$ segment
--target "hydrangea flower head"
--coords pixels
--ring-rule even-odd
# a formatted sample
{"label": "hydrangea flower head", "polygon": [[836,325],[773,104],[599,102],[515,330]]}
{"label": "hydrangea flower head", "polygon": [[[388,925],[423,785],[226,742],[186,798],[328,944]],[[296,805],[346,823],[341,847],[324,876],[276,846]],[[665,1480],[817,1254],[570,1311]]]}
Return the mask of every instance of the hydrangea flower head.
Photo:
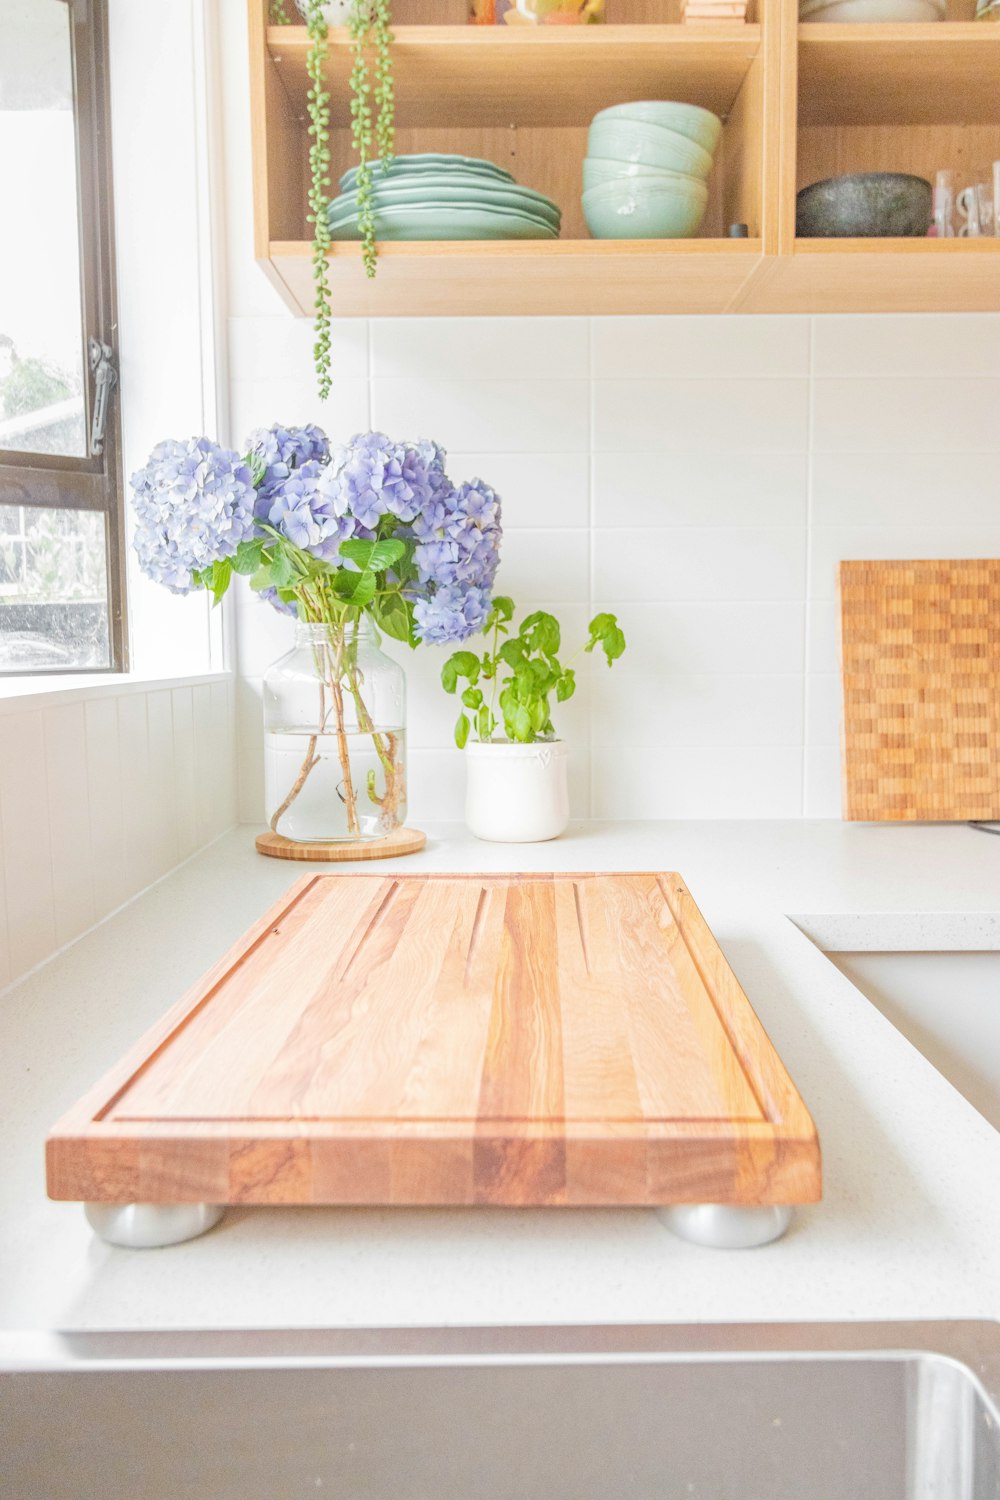
{"label": "hydrangea flower head", "polygon": [[166,440],[154,448],[145,466],[133,474],[130,481],[138,524],[133,543],[143,572],[175,593],[185,594],[194,587],[193,574],[235,554],[239,544],[255,535],[255,494],[251,470],[241,456],[202,437],[186,441]]}
{"label": "hydrangea flower head", "polygon": [[300,549],[327,562],[338,562],[340,543],[357,533],[351,517],[337,515],[328,491],[324,484],[329,469],[311,459],[292,472],[273,492],[266,520],[282,535]]}
{"label": "hydrangea flower head", "polygon": [[256,429],[249,435],[246,445],[250,462],[259,478],[258,518],[265,516],[274,493],[293,471],[310,462],[325,463],[329,457],[330,448],[327,436],[318,426],[311,424],[300,427],[286,427],[275,423],[269,428]]}
{"label": "hydrangea flower head", "polygon": [[456,585],[447,585],[417,596],[414,606],[416,634],[421,641],[430,644],[448,644],[463,641],[483,628],[490,608],[490,596],[486,590],[475,586],[466,588]]}

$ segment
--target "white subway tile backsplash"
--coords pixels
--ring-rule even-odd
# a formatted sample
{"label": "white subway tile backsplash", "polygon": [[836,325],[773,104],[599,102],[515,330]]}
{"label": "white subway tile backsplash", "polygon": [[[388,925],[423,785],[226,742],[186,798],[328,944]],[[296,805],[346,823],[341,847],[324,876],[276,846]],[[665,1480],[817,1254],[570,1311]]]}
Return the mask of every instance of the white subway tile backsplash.
{"label": "white subway tile backsplash", "polygon": [[[293,318],[282,311],[275,316],[231,317],[228,326],[230,379],[234,381],[276,380],[290,382],[298,386],[312,365],[315,325],[312,319]],[[335,319],[331,326],[331,367],[335,383],[334,398],[340,381],[367,381],[369,374],[368,328],[364,319]],[[295,422],[301,420],[293,414],[287,420]],[[279,412],[270,421],[283,420]]]}
{"label": "white subway tile backsplash", "polygon": [[595,452],[619,452],[634,449],[653,451],[717,451],[804,450],[808,442],[808,381],[776,378],[765,380],[722,378],[708,381],[638,379],[594,380],[592,389],[594,446]]}
{"label": "white subway tile backsplash", "polygon": [[372,425],[397,437],[432,437],[450,450],[528,453],[586,449],[589,437],[588,384],[585,379],[542,380],[527,378],[506,380],[473,378],[456,370],[450,379],[425,381],[418,370],[407,377],[375,379],[372,388]]}
{"label": "white subway tile backsplash", "polygon": [[671,673],[654,653],[637,644],[598,684],[600,711],[593,716],[593,743],[598,746],[614,746],[624,738],[632,745],[675,747],[710,747],[722,744],[732,747],[793,746],[801,741],[803,714],[803,681],[801,675],[772,676],[738,675],[689,676]]}
{"label": "white subway tile backsplash", "polygon": [[493,487],[501,497],[504,528],[577,528],[590,526],[590,460],[586,451],[558,453],[494,453],[448,452],[448,473],[456,483],[479,476]]}
{"label": "white subway tile backsplash", "polygon": [[940,524],[995,527],[1000,516],[1000,463],[990,456],[957,450],[931,453],[896,451],[861,453],[814,452],[811,459],[812,523],[823,526],[873,525],[894,529],[903,546],[912,529]]}
{"label": "white subway tile backsplash", "polygon": [[798,527],[687,528],[655,530],[599,530],[594,533],[594,583],[597,596],[619,599],[633,597],[644,603],[685,600],[795,600],[804,598],[805,570],[805,529]]}
{"label": "white subway tile backsplash", "polygon": [[803,816],[807,818],[838,819],[842,816],[841,757],[839,749],[835,746],[806,747],[804,759],[804,783]]}
{"label": "white subway tile backsplash", "polygon": [[599,818],[649,819],[687,819],[798,818],[802,812],[802,756],[801,747],[737,748],[722,744],[710,747],[637,747],[621,744],[614,747],[595,747],[592,756],[592,816]]}
{"label": "white subway tile backsplash", "polygon": [[1000,452],[1000,378],[964,378],[942,376],[931,378],[819,378],[814,381],[813,442],[814,449],[853,452],[883,451],[887,449],[915,452]]}
{"label": "white subway tile backsplash", "polygon": [[314,378],[307,369],[296,376],[269,375],[250,379],[233,378],[230,389],[230,443],[240,452],[251,430],[280,422],[295,426],[311,422],[321,426],[333,442],[343,442],[357,432],[367,430],[371,424],[369,386],[365,379],[335,374],[332,394],[326,402],[319,399]]}
{"label": "white subway tile backsplash", "polygon": [[639,316],[594,319],[592,372],[595,378],[676,378],[686,380],[705,378],[805,376],[809,371],[809,320],[797,317],[709,316]]}
{"label": "white subway tile backsplash", "polygon": [[590,592],[590,559],[591,533],[586,530],[518,531],[505,528],[501,551],[501,561],[495,585],[496,592],[511,595],[520,609],[524,600],[546,597],[553,605],[587,602]]}
{"label": "white subway tile backsplash", "polygon": [[904,378],[926,376],[1000,376],[1000,314],[979,313],[917,316],[868,314],[841,316],[817,316],[813,321],[813,373],[818,376],[891,376]]}
{"label": "white subway tile backsplash", "polygon": [[838,746],[840,742],[842,715],[842,696],[840,673],[813,672],[806,678],[806,716],[805,727],[806,743],[807,747]]}
{"label": "white subway tile backsplash", "polygon": [[418,372],[425,381],[450,383],[459,380],[544,380],[561,381],[586,375],[589,357],[589,322],[585,317],[517,318],[493,317],[445,318],[378,318],[371,322],[372,373],[377,382],[385,378],[411,378]]}
{"label": "white subway tile backsplash", "polygon": [[634,527],[776,525],[805,525],[809,461],[806,452],[717,452],[664,453],[646,450],[593,455],[594,512],[596,525]]}
{"label": "white subway tile backsplash", "polygon": [[994,526],[969,526],[944,522],[935,526],[871,526],[813,527],[810,540],[810,588],[813,596],[819,598],[836,593],[838,564],[842,560],[880,560],[898,558],[986,558],[1000,555],[1000,518]]}
{"label": "white subway tile backsplash", "polygon": [[694,675],[747,673],[753,675],[802,673],[805,647],[805,621],[801,602],[674,602],[662,604],[642,604],[600,596],[593,608],[617,613],[631,651],[634,644],[658,650],[671,673]]}

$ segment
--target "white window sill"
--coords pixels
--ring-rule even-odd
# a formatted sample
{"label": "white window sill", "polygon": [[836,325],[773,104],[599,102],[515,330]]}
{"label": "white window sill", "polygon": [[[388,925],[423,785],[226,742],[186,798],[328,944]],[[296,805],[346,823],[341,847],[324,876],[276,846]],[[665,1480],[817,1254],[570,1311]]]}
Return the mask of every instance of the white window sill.
{"label": "white window sill", "polygon": [[82,699],[121,695],[187,685],[229,681],[233,672],[217,671],[155,677],[118,673],[36,675],[19,677],[0,677],[0,712],[13,711],[28,704],[32,707],[45,707],[51,701],[60,703]]}

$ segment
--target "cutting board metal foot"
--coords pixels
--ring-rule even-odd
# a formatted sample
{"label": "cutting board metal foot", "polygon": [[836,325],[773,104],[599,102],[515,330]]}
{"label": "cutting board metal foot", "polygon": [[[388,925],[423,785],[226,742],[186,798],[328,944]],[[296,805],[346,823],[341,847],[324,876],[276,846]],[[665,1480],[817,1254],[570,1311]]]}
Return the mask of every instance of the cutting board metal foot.
{"label": "cutting board metal foot", "polygon": [[181,1243],[199,1236],[215,1226],[224,1216],[224,1206],[201,1203],[163,1205],[148,1203],[114,1204],[87,1202],[84,1206],[87,1220],[98,1237],[115,1246],[134,1249],[161,1248]]}
{"label": "cutting board metal foot", "polygon": [[785,1233],[791,1223],[792,1209],[786,1206],[743,1207],[718,1204],[671,1205],[658,1210],[659,1216],[676,1235],[698,1245],[722,1249],[743,1249],[754,1248],[773,1242]]}

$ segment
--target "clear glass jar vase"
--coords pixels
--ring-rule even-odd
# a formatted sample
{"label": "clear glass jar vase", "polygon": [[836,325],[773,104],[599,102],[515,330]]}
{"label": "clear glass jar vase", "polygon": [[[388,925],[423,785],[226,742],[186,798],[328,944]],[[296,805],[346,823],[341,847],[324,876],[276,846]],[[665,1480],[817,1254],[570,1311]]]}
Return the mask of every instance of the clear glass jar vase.
{"label": "clear glass jar vase", "polygon": [[265,762],[266,811],[271,830],[298,842],[347,841],[380,838],[404,824],[406,812],[405,751],[405,674],[399,665],[380,650],[380,637],[368,615],[339,624],[298,623],[294,648],[271,666],[264,679]]}

